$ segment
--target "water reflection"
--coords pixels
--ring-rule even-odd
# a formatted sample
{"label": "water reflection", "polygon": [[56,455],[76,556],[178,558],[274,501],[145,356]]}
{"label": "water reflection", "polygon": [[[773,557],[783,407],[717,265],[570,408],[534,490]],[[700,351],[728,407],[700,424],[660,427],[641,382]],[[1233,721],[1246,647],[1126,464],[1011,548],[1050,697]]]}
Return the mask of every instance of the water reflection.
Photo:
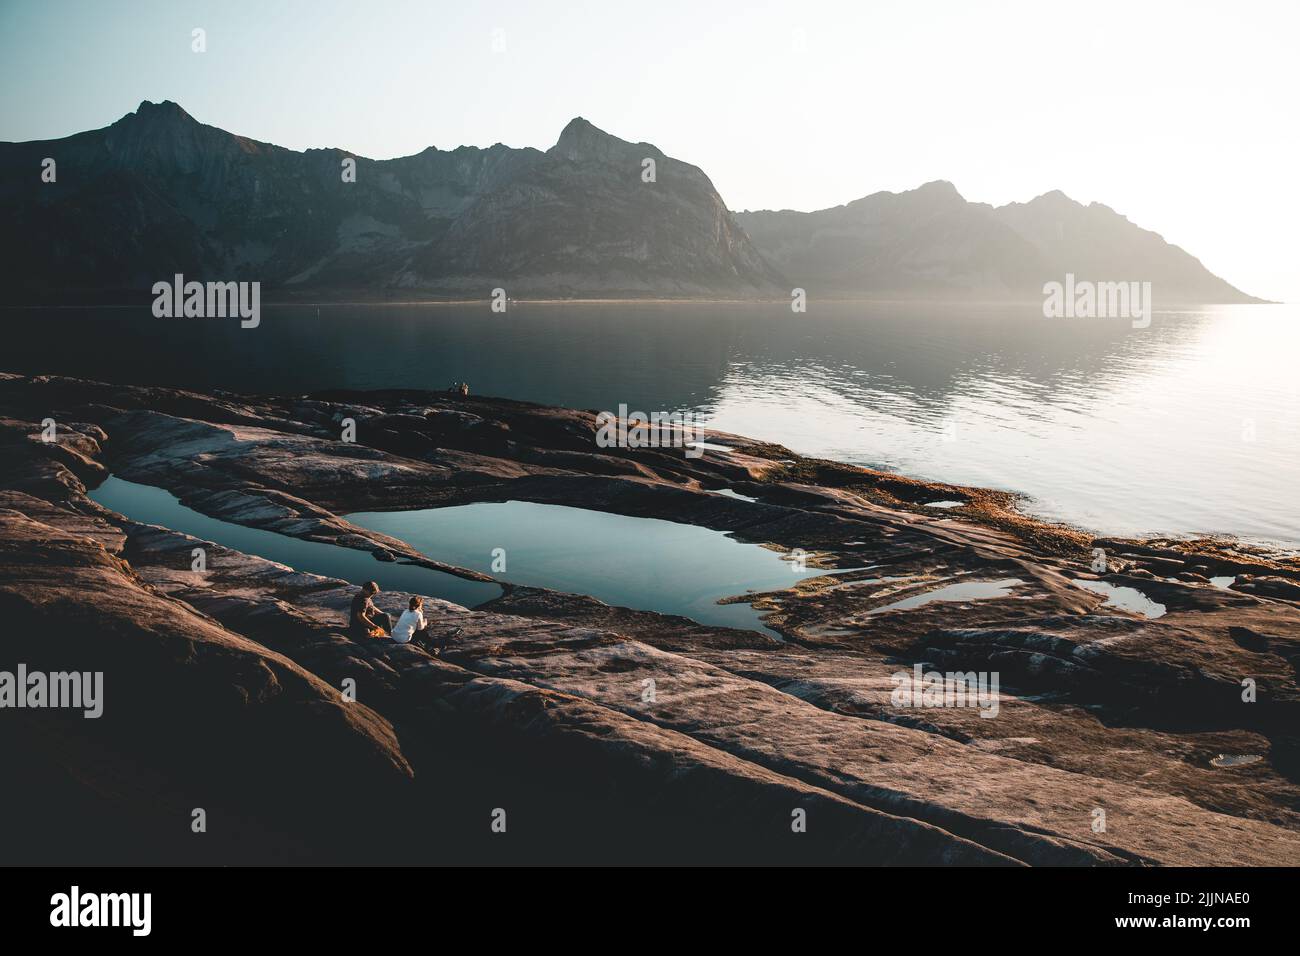
{"label": "water reflection", "polygon": [[794,315],[786,304],[520,304],[501,316],[482,306],[338,306],[266,308],[258,330],[219,320],[160,320],[136,311],[6,311],[11,336],[2,365],[8,370],[75,374],[103,379],[268,392],[304,392],[322,388],[443,387],[465,379],[475,392],[587,408],[693,409],[717,427],[783,443],[800,452],[1025,493],[1043,514],[1118,534],[1219,532],[1300,544],[1300,513],[1288,494],[1300,477],[1300,408],[1295,363],[1300,344],[1300,309],[1247,305],[1157,314],[1150,328],[1137,330],[1124,320],[1047,320],[1038,308],[828,303],[813,299],[806,314]]}

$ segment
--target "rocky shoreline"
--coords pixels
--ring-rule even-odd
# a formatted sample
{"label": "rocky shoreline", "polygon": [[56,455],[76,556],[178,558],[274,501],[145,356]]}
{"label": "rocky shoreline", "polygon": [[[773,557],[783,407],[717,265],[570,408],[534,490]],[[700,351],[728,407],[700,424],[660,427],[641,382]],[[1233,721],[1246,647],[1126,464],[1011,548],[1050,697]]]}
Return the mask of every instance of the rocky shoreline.
{"label": "rocky shoreline", "polygon": [[[297,397],[250,396],[0,374],[0,669],[102,670],[107,704],[98,721],[53,711],[0,710],[0,736],[23,785],[3,799],[28,824],[17,842],[17,862],[194,862],[711,861],[1131,865],[1300,863],[1300,560],[1209,542],[1104,540],[1017,514],[1009,496],[820,461],[734,435],[708,435],[724,451],[686,459],[679,449],[598,449],[594,412],[429,392],[327,392]],[[226,521],[486,580],[346,521],[345,514],[517,499],[691,523],[789,553],[799,548],[828,573],[751,599],[781,639],[519,585],[474,610],[431,598],[429,617],[461,635],[442,658],[411,646],[351,641],[341,628],[354,587],[108,512],[85,494],[110,475],[166,489],[194,510]],[[897,706],[894,675],[915,668],[1000,674],[996,718],[974,708]],[[1166,609],[1154,620],[1113,606],[1078,581],[1135,589]],[[1005,593],[977,600],[932,600],[943,587],[1015,580]],[[206,571],[191,571],[190,550],[201,542],[209,553]],[[209,832],[192,832],[193,809],[205,808]],[[344,418],[356,421],[356,443],[339,441]],[[396,612],[406,595],[383,593],[381,607]],[[1107,552],[1107,571],[1090,569],[1095,548]],[[509,821],[505,834],[492,830],[496,809]],[[1263,758],[1220,767],[1220,756]]]}

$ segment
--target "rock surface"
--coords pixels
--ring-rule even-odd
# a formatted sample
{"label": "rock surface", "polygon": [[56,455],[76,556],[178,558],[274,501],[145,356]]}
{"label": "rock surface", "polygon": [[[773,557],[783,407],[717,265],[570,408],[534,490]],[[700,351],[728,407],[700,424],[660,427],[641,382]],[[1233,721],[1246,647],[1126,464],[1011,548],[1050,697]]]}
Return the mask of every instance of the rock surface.
{"label": "rock surface", "polygon": [[[106,716],[91,722],[45,711],[0,711],[3,739],[20,755],[31,793],[141,835],[153,858],[190,858],[189,808],[213,806],[212,819],[244,836],[227,851],[231,859],[743,861],[1023,864],[1295,864],[1300,861],[1297,671],[1300,654],[1300,566],[1292,556],[1240,552],[1215,543],[1098,541],[1015,514],[1005,496],[811,460],[733,435],[708,436],[731,450],[688,460],[677,449],[598,449],[593,413],[425,392],[338,393],[274,398],[107,385],[52,377],[0,376],[0,609],[12,626],[0,643],[0,665],[104,670]],[[427,596],[426,610],[438,633],[457,633],[446,653],[348,637],[341,628],[356,583],[317,576],[113,513],[85,497],[108,474],[167,489],[194,509],[226,521],[393,558],[480,577],[346,522],[346,513],[512,499],[563,504],[697,524],[788,552],[800,548],[829,573],[750,599],[782,640],[536,588],[507,586],[503,596],[473,610]],[[981,706],[913,707],[894,694],[917,664],[924,670],[996,672],[1001,685]],[[1157,619],[1123,610],[1079,582],[1136,588],[1166,609]],[[36,813],[31,851],[54,838],[55,824]],[[1094,545],[1116,555],[1107,574],[1088,567]],[[339,442],[338,421],[356,419],[357,443]],[[1219,756],[1260,753],[1255,763],[1217,766]],[[508,835],[490,832],[493,810],[507,810]],[[407,595],[383,592],[378,603],[395,614]],[[939,515],[922,503],[942,499],[966,503]],[[207,569],[191,570],[191,549],[205,544]],[[40,441],[40,421],[58,422],[56,442]],[[1216,588],[1207,578],[1236,574],[1238,587]],[[756,501],[710,494],[725,487]]]}

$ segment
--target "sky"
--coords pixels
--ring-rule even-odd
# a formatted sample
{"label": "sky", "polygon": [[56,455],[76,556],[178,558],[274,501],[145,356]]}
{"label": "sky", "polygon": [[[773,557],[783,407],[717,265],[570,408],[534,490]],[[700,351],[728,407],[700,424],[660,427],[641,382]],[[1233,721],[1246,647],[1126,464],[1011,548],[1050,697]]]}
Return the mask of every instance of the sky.
{"label": "sky", "polygon": [[[46,139],[104,126],[148,100],[174,99],[199,121],[294,149],[333,146],[378,159],[464,144],[550,147],[568,120],[579,115],[622,139],[647,142],[706,171],[731,209],[821,209],[882,190],[901,191],[935,179],[949,179],[967,199],[999,205],[1059,189],[1080,202],[1100,201],[1200,258],[1211,270],[1254,296],[1300,302],[1300,130],[1299,2],[1285,0],[1031,2],[880,0],[640,0],[496,2],[188,0],[0,0],[0,140]],[[206,52],[192,51],[193,29],[206,30]]]}

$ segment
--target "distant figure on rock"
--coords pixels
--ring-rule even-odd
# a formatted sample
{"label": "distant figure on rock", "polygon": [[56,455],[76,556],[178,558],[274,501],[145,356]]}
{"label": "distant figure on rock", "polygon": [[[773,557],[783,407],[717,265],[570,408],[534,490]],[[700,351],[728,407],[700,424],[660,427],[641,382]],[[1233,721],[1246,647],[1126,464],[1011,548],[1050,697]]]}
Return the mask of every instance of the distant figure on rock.
{"label": "distant figure on rock", "polygon": [[467,383],[463,382],[456,382],[447,390],[453,394],[457,394],[463,397],[467,397],[469,393],[469,387]]}
{"label": "distant figure on rock", "polygon": [[351,603],[349,631],[354,638],[385,638],[393,628],[391,618],[387,613],[380,610],[373,604],[372,597],[381,590],[375,581],[367,581]]}

